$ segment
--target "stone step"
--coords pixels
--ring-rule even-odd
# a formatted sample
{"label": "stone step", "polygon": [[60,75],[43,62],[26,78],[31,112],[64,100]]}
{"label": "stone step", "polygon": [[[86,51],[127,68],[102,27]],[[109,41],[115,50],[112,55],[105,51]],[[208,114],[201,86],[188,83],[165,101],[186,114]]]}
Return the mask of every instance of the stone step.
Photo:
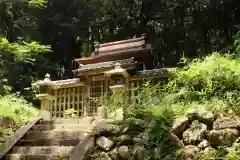
{"label": "stone step", "polygon": [[41,124],[37,125],[34,125],[31,129],[31,131],[46,131],[56,129],[61,130],[59,129],[74,130],[78,130],[86,132],[92,131],[92,128],[93,130],[95,126],[90,124],[86,125],[87,124]]}
{"label": "stone step", "polygon": [[11,153],[16,154],[44,154],[61,155],[67,155],[71,154],[75,147],[73,146],[43,146],[35,147],[37,146],[32,147],[28,146],[18,146],[20,147],[15,147],[13,148]]}
{"label": "stone step", "polygon": [[28,131],[25,137],[24,136],[24,140],[30,140],[47,139],[77,139],[81,140],[87,135],[89,135],[85,132],[76,130],[77,131],[65,130],[52,130],[50,131]]}
{"label": "stone step", "polygon": [[5,160],[69,160],[69,156],[54,155],[48,154],[32,154],[34,155],[28,154],[8,154],[2,159]]}
{"label": "stone step", "polygon": [[82,117],[84,118],[69,119],[62,118],[58,119],[54,119],[51,121],[40,120],[38,124],[92,124],[94,122],[94,118],[92,117]]}
{"label": "stone step", "polygon": [[22,140],[18,142],[15,146],[75,146],[79,144],[82,140],[83,139],[62,139],[48,138],[50,139],[45,138],[45,139],[28,140]]}

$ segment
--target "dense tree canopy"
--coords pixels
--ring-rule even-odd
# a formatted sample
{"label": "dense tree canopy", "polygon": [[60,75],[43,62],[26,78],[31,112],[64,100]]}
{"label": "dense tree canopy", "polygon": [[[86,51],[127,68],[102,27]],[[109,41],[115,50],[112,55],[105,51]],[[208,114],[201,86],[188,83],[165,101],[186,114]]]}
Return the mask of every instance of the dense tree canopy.
{"label": "dense tree canopy", "polygon": [[[42,39],[45,43],[50,44],[54,47],[52,57],[57,64],[62,64],[67,68],[71,68],[71,61],[74,57],[78,57],[84,55],[90,55],[94,41],[103,42],[124,39],[146,33],[149,37],[154,47],[155,66],[162,67],[164,62],[165,66],[173,65],[177,63],[181,56],[194,57],[215,51],[223,51],[232,42],[232,37],[239,22],[238,18],[240,1],[234,0],[200,0],[196,1],[188,0],[175,1],[169,0],[164,1],[144,0],[106,0],[102,1],[98,0],[79,1],[73,0],[68,1],[50,0],[47,4],[47,8],[43,9],[44,16],[41,20],[41,27]],[[56,58],[60,54],[62,55],[62,59]],[[75,40],[80,37],[77,42]]]}
{"label": "dense tree canopy", "polygon": [[214,51],[222,52],[226,52],[233,41],[232,37],[238,29],[240,12],[240,1],[236,0],[128,0],[33,0],[2,0],[0,3],[0,35],[2,38],[0,45],[1,66],[1,82],[12,87],[12,91],[19,91],[24,93],[24,88],[28,87],[32,81],[44,76],[45,72],[50,72],[53,79],[58,79],[67,78],[72,76],[71,69],[73,69],[73,59],[77,57],[89,56],[93,50],[94,42],[105,42],[129,38],[146,33],[153,47],[153,58],[155,67],[170,67],[177,64],[179,60],[182,56],[193,58],[205,55]]}

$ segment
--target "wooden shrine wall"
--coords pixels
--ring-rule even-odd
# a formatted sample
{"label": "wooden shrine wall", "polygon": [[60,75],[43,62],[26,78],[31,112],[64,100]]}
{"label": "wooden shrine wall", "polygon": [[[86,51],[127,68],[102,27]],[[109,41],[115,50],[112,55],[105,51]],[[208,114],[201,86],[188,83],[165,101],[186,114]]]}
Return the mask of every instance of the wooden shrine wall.
{"label": "wooden shrine wall", "polygon": [[63,117],[64,110],[73,109],[77,112],[75,114],[80,117],[84,115],[84,95],[83,89],[84,91],[84,87],[74,87],[70,88],[63,88],[55,90],[54,95],[55,96],[55,100],[53,100],[51,109],[52,117]]}
{"label": "wooden shrine wall", "polygon": [[[64,113],[64,111],[69,109],[73,109],[75,110],[75,114],[79,117],[86,116],[92,116],[96,115],[97,109],[101,104],[98,103],[97,99],[105,95],[106,94],[110,96],[111,94],[109,87],[110,86],[116,83],[114,80],[99,79],[91,82],[89,86],[81,86],[77,87],[65,88],[58,89],[54,91],[55,100],[52,103],[51,111],[52,117],[58,118],[59,117],[63,117]],[[136,79],[128,79],[130,80],[123,79],[119,80],[122,81],[119,83],[125,84],[127,88],[127,97],[126,102],[129,104],[133,103],[137,101],[136,97],[141,89],[142,84],[146,81],[146,80],[138,78]],[[154,79],[155,83],[165,83],[166,79]]]}

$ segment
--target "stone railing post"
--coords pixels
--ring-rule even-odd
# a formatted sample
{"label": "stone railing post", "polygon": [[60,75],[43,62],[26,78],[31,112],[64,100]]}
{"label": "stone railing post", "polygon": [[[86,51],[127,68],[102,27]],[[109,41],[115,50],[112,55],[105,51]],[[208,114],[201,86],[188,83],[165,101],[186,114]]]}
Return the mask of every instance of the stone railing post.
{"label": "stone railing post", "polygon": [[53,101],[55,97],[53,95],[53,86],[51,81],[50,76],[49,74],[46,74],[45,79],[34,84],[32,85],[36,86],[36,87],[39,92],[40,93],[35,96],[41,101],[40,116],[45,120],[51,120],[52,118],[51,112],[52,102]]}
{"label": "stone railing post", "polygon": [[101,119],[106,119],[107,117],[107,108],[105,106],[101,106],[97,108],[97,117]]}

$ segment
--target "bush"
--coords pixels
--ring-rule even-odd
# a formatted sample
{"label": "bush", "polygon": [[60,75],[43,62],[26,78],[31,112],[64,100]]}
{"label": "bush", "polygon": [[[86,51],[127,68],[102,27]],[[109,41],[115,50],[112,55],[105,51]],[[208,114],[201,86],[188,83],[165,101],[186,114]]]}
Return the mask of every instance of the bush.
{"label": "bush", "polygon": [[77,111],[74,109],[68,109],[64,111],[63,116],[65,118],[77,118]]}
{"label": "bush", "polygon": [[0,98],[0,117],[8,117],[13,119],[15,123],[20,124],[25,123],[38,114],[38,110],[36,109],[24,99],[13,95],[9,95]]}
{"label": "bush", "polygon": [[[221,55],[217,53],[214,53],[202,59],[195,59],[190,62],[187,60],[184,67],[175,69],[176,70],[171,71],[169,82],[165,85],[156,84],[158,85],[151,84],[151,81],[146,82],[142,88],[135,88],[139,90],[139,94],[135,98],[135,103],[129,105],[126,112],[124,112],[127,118],[131,117],[145,121],[148,125],[136,133],[141,141],[140,145],[152,151],[152,159],[162,159],[165,154],[171,154],[171,152],[175,153],[175,150],[171,150],[171,148],[166,140],[170,133],[170,129],[173,119],[176,117],[185,115],[189,109],[199,109],[213,112],[215,114],[227,115],[228,117],[238,115],[240,114],[240,60],[234,55],[227,54]],[[227,160],[239,158],[239,142],[234,145],[234,146],[230,148],[225,147],[218,149],[217,154],[212,153],[206,156],[199,157],[198,159],[202,159],[206,158],[213,159],[220,157]],[[113,112],[122,106],[113,103],[113,97],[104,97],[101,101],[103,106],[107,100],[108,102],[109,112]],[[126,121],[124,119],[122,126],[127,125]]]}
{"label": "bush", "polygon": [[[183,116],[188,109],[195,108],[211,111],[216,114],[221,114],[229,116],[240,115],[240,97],[239,99],[240,91],[240,60],[233,55],[228,54],[222,55],[214,53],[202,59],[196,59],[191,62],[186,64],[184,67],[176,69],[172,71],[169,83],[165,85],[152,85],[150,81],[145,84],[136,98],[139,103],[134,103],[128,107],[127,116],[145,120],[149,126],[142,131],[141,135],[148,135],[141,139],[146,143],[143,145],[150,149],[157,150],[161,157],[163,153],[169,153],[168,148],[168,144],[166,144],[164,140],[169,136],[169,128],[173,119],[177,116]],[[235,145],[226,152],[219,155],[227,160],[229,159],[233,159],[239,156],[238,145]],[[214,155],[208,155],[210,158],[215,159]],[[218,152],[222,152],[220,149]]]}
{"label": "bush", "polygon": [[236,58],[232,55],[228,54],[222,55],[215,53],[201,60],[200,59],[196,59],[191,62],[184,67],[176,70],[172,72],[172,77],[170,82],[166,85],[165,91],[169,94],[165,98],[173,97],[168,104],[171,103],[178,104],[184,106],[192,106],[192,105],[205,108],[212,111],[225,114],[231,112],[238,114],[240,109],[238,108],[240,100],[238,96],[240,92],[240,59]]}
{"label": "bush", "polygon": [[239,115],[240,111],[240,99],[238,95],[240,94],[240,59],[234,57],[234,55],[227,54],[221,55],[217,53],[212,53],[214,54],[208,56],[203,59],[196,59],[191,62],[187,64],[182,68],[175,69],[171,72],[171,76],[168,84],[164,85],[153,85],[149,82],[146,83],[137,97],[138,103],[135,103],[129,106],[129,116],[136,116],[136,112],[143,114],[148,113],[144,110],[154,110],[155,112],[163,108],[167,108],[172,111],[174,116],[180,116],[185,114],[186,110],[193,108],[198,108],[211,111],[218,114],[224,114]]}
{"label": "bush", "polygon": [[23,124],[29,121],[34,117],[38,115],[38,110],[36,109],[30,104],[22,98],[14,95],[7,95],[9,96],[0,97],[0,143],[3,143],[8,136],[10,135]]}

